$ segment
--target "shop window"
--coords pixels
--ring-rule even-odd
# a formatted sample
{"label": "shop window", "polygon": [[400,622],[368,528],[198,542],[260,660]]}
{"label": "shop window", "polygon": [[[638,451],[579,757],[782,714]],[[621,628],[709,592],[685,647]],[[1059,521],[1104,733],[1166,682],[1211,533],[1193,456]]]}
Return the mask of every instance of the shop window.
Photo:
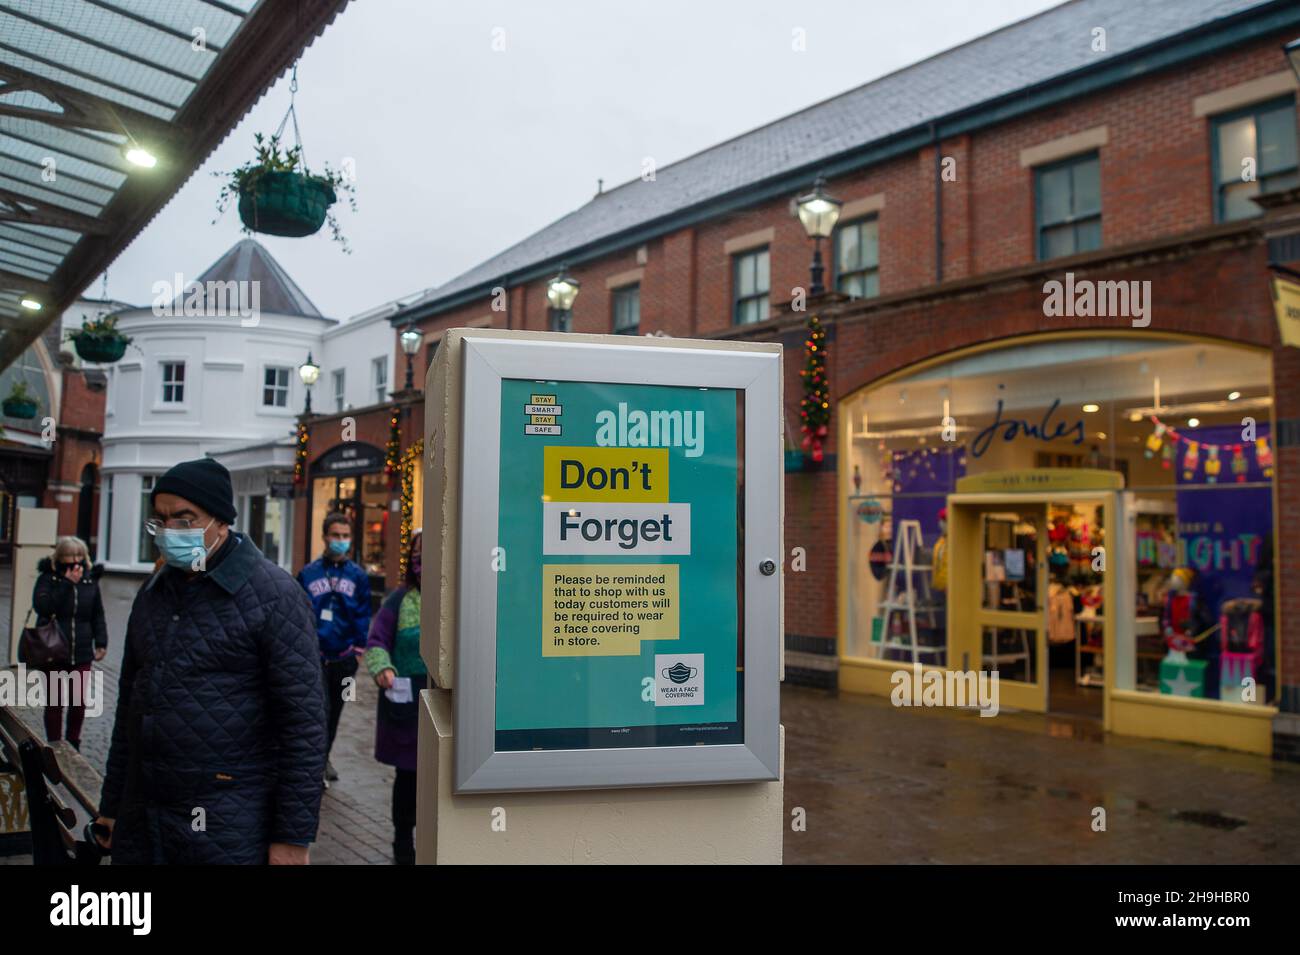
{"label": "shop window", "polygon": [[288,402],[290,369],[286,367],[272,367],[265,368],[262,398],[262,406],[267,407],[287,408]]}
{"label": "shop window", "polygon": [[152,475],[141,475],[141,485],[139,513],[139,524],[136,561],[142,563],[151,563],[155,561],[158,555],[154,540],[144,527],[144,522],[152,516],[152,509],[151,496],[156,478]]}
{"label": "shop window", "polygon": [[[1181,340],[1116,338],[1041,339],[959,357],[854,395],[836,410],[850,432],[840,465],[845,471],[844,637],[847,657],[912,662],[911,652],[895,652],[915,622],[918,662],[950,666],[943,649],[963,627],[961,645],[1001,671],[1003,680],[1024,681],[1027,671],[1046,676],[1048,709],[1100,717],[1103,687],[1239,703],[1267,703],[1276,700],[1276,625],[1273,617],[1274,445],[1268,422],[1273,401],[1270,356],[1266,353]],[[956,607],[943,619],[956,555],[947,554],[946,508],[962,477],[1046,475],[1044,482],[1072,480],[1059,472],[1117,472],[1123,490],[1090,496],[1050,490],[1051,501],[1024,508],[989,505],[994,519],[968,539],[984,541],[982,552],[962,558],[974,579],[969,614]],[[1046,640],[1034,642],[1020,622],[974,621],[975,612],[1039,613]],[[1114,615],[1116,658],[1104,655],[1104,626]],[[911,576],[899,573],[890,596],[890,565],[910,565]],[[1111,576],[1116,607],[1105,606]]]}
{"label": "shop window", "polygon": [[345,369],[340,369],[332,372],[331,378],[334,403],[336,412],[342,412],[345,407]]}
{"label": "shop window", "polygon": [[553,332],[570,332],[572,329],[572,309],[564,309],[548,308],[548,318],[549,330]]}
{"label": "shop window", "polygon": [[372,360],[372,386],[375,397],[375,402],[379,404],[385,403],[388,399],[388,362],[387,357],[380,357]]}
{"label": "shop window", "polygon": [[854,298],[865,298],[879,295],[878,267],[879,263],[878,234],[878,220],[875,216],[840,226],[835,233],[835,290]]}
{"label": "shop window", "polygon": [[1257,195],[1290,189],[1300,184],[1300,177],[1297,173],[1297,132],[1294,97],[1289,97],[1215,117],[1211,120],[1211,128],[1215,191],[1215,216],[1218,221],[1231,221],[1259,215],[1262,211],[1252,200]]}
{"label": "shop window", "polygon": [[286,538],[285,531],[286,509],[284,500],[264,495],[250,495],[247,499],[246,529],[250,538],[268,559],[280,564]]}
{"label": "shop window", "polygon": [[742,325],[765,321],[769,315],[770,269],[768,248],[733,256],[733,287],[734,291],[733,320],[735,324]]}
{"label": "shop window", "polygon": [[1094,153],[1035,168],[1038,256],[1041,261],[1098,249],[1101,245],[1101,203],[1098,154]]}
{"label": "shop window", "polygon": [[615,289],[612,296],[613,322],[613,333],[618,334],[635,335],[639,334],[640,309],[639,284]]}
{"label": "shop window", "polygon": [[184,402],[185,363],[181,361],[166,361],[161,363],[162,383],[162,390],[161,401],[165,404],[179,404]]}

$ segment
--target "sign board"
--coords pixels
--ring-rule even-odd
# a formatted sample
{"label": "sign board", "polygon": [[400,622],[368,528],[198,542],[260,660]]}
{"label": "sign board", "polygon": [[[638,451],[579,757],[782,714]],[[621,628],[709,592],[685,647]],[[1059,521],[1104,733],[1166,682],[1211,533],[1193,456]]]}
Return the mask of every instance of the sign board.
{"label": "sign board", "polygon": [[1272,294],[1281,342],[1285,345],[1300,347],[1300,283],[1274,275],[1272,279]]}
{"label": "sign board", "polygon": [[292,473],[284,474],[271,474],[268,480],[269,497],[274,498],[282,498],[289,499],[294,497],[295,485]]}
{"label": "sign board", "polygon": [[772,351],[718,350],[467,336],[463,341],[459,629],[456,678],[456,791],[465,792],[771,780],[777,778],[780,638],[780,355]]}
{"label": "sign board", "polygon": [[383,470],[385,458],[382,449],[368,443],[352,441],[336,445],[325,452],[312,464],[311,472],[313,477],[332,476],[342,476],[375,472]]}
{"label": "sign board", "polygon": [[1039,468],[1026,468],[1015,470],[980,473],[959,478],[955,484],[956,493],[999,492],[1118,490],[1123,489],[1123,476],[1120,472],[1097,469]]}

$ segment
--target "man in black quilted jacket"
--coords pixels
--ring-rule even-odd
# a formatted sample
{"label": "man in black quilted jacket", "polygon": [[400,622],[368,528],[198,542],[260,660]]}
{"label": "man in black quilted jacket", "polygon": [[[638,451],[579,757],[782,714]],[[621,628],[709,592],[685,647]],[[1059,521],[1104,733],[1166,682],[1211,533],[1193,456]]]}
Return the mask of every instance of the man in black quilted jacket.
{"label": "man in black quilted jacket", "polygon": [[230,529],[236,515],[229,472],[213,459],[178,463],[157,481],[150,496],[154,517],[146,524],[165,562],[138,592],[128,622],[116,718],[97,821],[108,828],[114,863],[238,863],[305,864],[317,829],[326,754],[326,726],[319,652],[310,602],[293,577],[263,556],[250,539]]}

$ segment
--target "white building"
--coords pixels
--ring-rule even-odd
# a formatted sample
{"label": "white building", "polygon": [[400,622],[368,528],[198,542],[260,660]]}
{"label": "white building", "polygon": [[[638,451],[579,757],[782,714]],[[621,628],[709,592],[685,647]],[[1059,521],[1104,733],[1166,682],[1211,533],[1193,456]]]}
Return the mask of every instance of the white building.
{"label": "white building", "polygon": [[146,571],[158,556],[144,528],[154,481],[175,462],[211,455],[232,472],[238,515],[236,529],[248,533],[266,555],[290,570],[293,532],[291,491],[296,423],[307,398],[298,370],[310,354],[322,370],[311,397],[315,411],[333,410],[341,399],[345,406],[374,404],[381,388],[387,401],[395,348],[393,332],[380,309],[345,322],[325,318],[265,248],[249,238],[237,243],[194,282],[159,283],[152,306],[121,311],[117,328],[134,340],[123,359],[109,370],[103,457],[100,557],[111,571]]}

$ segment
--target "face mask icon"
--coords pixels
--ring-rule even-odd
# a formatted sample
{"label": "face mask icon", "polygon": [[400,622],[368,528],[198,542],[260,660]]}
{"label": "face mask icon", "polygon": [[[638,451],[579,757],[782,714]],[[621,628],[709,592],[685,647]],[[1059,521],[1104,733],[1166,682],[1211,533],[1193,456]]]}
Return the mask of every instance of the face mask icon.
{"label": "face mask icon", "polygon": [[689,667],[679,662],[670,668],[666,668],[661,672],[665,678],[676,684],[681,684],[696,676],[699,671],[695,668]]}

